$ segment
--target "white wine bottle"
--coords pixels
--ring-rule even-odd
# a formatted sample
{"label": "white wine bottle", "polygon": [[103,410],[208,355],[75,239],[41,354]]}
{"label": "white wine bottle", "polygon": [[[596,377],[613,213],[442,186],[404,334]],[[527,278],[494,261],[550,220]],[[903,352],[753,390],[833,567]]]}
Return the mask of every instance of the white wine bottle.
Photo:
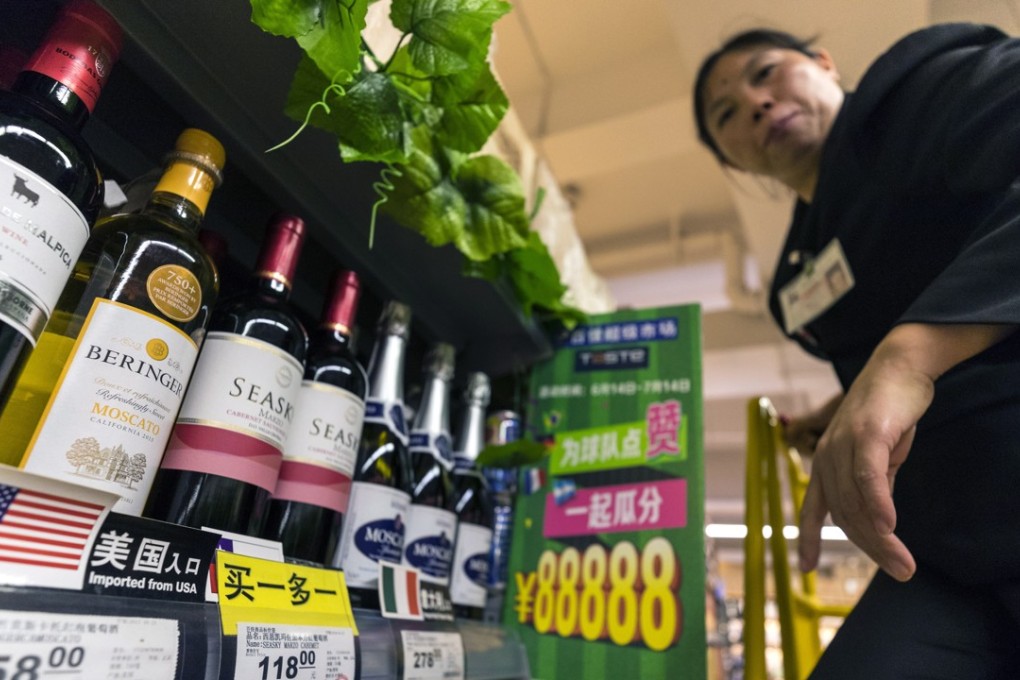
{"label": "white wine bottle", "polygon": [[146,207],[138,214],[121,214],[99,221],[56,305],[55,311],[0,417],[0,451],[5,460],[20,460],[23,469],[120,494],[116,511],[140,515],[181,404],[218,289],[215,265],[197,240],[198,227],[225,160],[223,146],[204,131],[184,130]]}

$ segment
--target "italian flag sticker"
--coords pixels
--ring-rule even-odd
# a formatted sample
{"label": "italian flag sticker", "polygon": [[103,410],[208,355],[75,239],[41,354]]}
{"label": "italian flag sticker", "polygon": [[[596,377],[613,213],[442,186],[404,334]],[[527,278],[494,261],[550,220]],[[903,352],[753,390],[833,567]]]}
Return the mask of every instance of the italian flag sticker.
{"label": "italian flag sticker", "polygon": [[386,618],[395,618],[415,620],[424,620],[419,600],[419,576],[417,570],[385,562],[380,560],[379,596],[382,607],[382,615]]}

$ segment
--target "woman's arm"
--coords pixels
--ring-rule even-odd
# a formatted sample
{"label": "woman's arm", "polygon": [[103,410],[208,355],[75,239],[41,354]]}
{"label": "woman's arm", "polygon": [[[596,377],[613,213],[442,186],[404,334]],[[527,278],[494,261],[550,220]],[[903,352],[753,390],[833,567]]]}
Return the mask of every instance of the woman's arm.
{"label": "woman's arm", "polygon": [[813,455],[819,440],[828,426],[844,397],[843,393],[838,393],[816,410],[795,417],[781,416],[784,427],[784,437],[788,445],[797,449],[801,455]]}
{"label": "woman's arm", "polygon": [[945,325],[908,323],[896,326],[877,346],[874,353],[849,389],[817,447],[800,520],[799,554],[801,568],[806,571],[816,568],[820,550],[820,533],[826,514],[831,513],[834,523],[843,529],[847,536],[893,577],[905,581],[912,577],[916,567],[912,555],[895,535],[896,514],[891,495],[895,474],[909,453],[917,423],[932,402],[936,380],[949,369],[999,342],[1018,327],[1010,324],[973,324]]}

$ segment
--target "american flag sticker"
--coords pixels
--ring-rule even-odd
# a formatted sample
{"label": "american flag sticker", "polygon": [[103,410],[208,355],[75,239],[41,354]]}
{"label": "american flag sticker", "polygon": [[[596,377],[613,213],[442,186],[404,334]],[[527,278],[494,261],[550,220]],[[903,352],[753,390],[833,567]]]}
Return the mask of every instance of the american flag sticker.
{"label": "american flag sticker", "polygon": [[6,584],[73,589],[82,588],[87,557],[102,523],[117,497],[111,494],[52,480],[9,468],[1,468],[0,473],[0,583]]}

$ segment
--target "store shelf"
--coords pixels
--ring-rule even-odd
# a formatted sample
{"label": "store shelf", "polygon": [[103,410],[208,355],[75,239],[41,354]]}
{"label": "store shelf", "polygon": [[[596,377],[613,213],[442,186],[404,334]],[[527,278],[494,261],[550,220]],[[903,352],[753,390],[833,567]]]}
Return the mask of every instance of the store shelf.
{"label": "store shelf", "polygon": [[[155,167],[183,127],[198,126],[215,134],[227,148],[226,180],[212,200],[205,224],[229,237],[232,256],[247,266],[252,265],[265,222],[275,209],[292,210],[306,219],[311,233],[299,266],[294,300],[307,316],[316,317],[330,274],[337,265],[353,268],[363,276],[365,296],[359,318],[361,354],[370,350],[375,319],[384,301],[395,297],[411,305],[415,315],[412,343],[449,342],[459,348],[458,373],[481,369],[496,377],[527,367],[551,352],[549,340],[535,320],[522,314],[509,288],[461,276],[462,256],[452,246],[432,248],[419,235],[381,216],[372,251],[368,246],[369,217],[380,166],[363,163],[345,165],[341,161],[332,136],[311,128],[289,145],[271,153],[264,151],[290,136],[298,126],[282,114],[290,82],[301,53],[294,41],[265,34],[250,21],[250,4],[244,1],[210,2],[203,0],[99,0],[117,19],[126,33],[124,49],[85,133],[108,177],[127,181]],[[31,50],[59,3],[54,0],[40,0],[28,14],[20,2],[0,0],[0,40]]]}
{"label": "store shelf", "polygon": [[[48,613],[90,617],[94,622],[106,618],[159,619],[176,621],[179,633],[176,680],[230,680],[233,676],[233,659],[236,652],[236,638],[222,636],[218,605],[160,601],[63,591],[0,586],[0,635],[8,633],[13,622],[22,616],[16,612]],[[465,621],[453,623],[427,623],[384,619],[377,613],[364,610],[354,610],[358,629],[358,677],[362,680],[390,680],[403,677],[400,630],[459,632],[464,645],[466,678],[470,680],[523,680],[529,677],[526,652],[516,635],[496,626]],[[84,652],[86,658],[93,652],[85,641]],[[86,677],[67,672],[64,677]]]}

